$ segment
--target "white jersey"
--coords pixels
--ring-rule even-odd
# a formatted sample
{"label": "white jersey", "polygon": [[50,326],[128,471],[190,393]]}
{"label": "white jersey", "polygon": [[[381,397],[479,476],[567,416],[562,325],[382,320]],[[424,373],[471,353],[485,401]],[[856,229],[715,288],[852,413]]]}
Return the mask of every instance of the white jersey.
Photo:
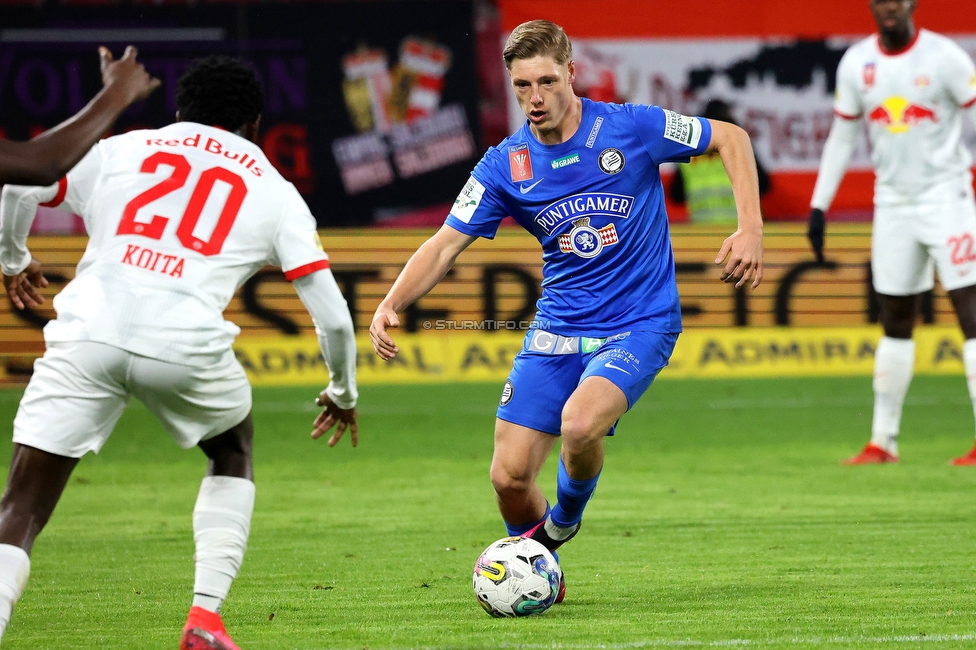
{"label": "white jersey", "polygon": [[101,141],[59,184],[48,189],[44,204],[77,213],[83,218],[90,240],[72,281],[53,299],[57,317],[44,328],[45,339],[50,343],[69,341],[98,341],[147,357],[196,366],[229,349],[240,328],[224,320],[222,314],[240,284],[267,264],[280,266],[289,281],[329,267],[328,256],[322,251],[313,216],[293,185],[284,180],[254,143],[221,129],[182,121],[158,130],[134,131]]}
{"label": "white jersey", "polygon": [[891,53],[881,50],[878,35],[867,38],[849,48],[839,63],[834,110],[839,117],[853,121],[863,116],[867,122],[876,176],[875,205],[938,202],[950,194],[971,193],[971,157],[962,141],[962,110],[976,104],[976,68],[967,53],[947,37],[922,29],[905,49]]}

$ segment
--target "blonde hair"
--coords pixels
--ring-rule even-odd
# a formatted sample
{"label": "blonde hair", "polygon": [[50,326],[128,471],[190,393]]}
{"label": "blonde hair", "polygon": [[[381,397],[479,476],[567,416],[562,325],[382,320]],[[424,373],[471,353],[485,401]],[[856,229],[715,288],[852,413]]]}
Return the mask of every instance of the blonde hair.
{"label": "blonde hair", "polygon": [[507,68],[511,70],[512,62],[516,59],[528,59],[537,56],[551,56],[556,63],[561,65],[567,63],[572,57],[572,44],[563,29],[558,25],[547,20],[534,20],[523,23],[515,28],[507,40],[503,52],[503,58]]}

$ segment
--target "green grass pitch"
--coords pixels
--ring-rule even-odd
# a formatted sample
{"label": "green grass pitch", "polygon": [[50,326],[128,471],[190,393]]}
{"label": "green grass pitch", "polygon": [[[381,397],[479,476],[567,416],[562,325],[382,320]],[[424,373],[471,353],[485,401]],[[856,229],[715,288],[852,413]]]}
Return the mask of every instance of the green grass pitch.
{"label": "green grass pitch", "polygon": [[[309,438],[316,388],[255,389],[257,499],[249,550],[223,613],[230,632],[244,650],[447,648],[859,647],[976,647],[976,468],[949,468],[947,460],[968,450],[975,436],[972,410],[962,377],[916,377],[906,403],[899,465],[842,468],[837,461],[863,447],[870,428],[870,378],[847,378],[705,381],[663,380],[654,385],[609,441],[605,470],[579,536],[561,554],[568,585],[567,601],[539,617],[497,620],[484,614],[471,593],[471,568],[482,548],[504,535],[488,479],[497,385],[370,386],[362,388],[360,447],[354,450],[344,439],[336,449]],[[178,450],[144,408],[133,402],[101,455],[82,460],[54,517],[34,548],[31,581],[2,643],[5,649],[115,648],[174,649],[190,602],[193,573],[191,511],[205,465],[201,452]],[[8,438],[21,390],[0,391],[0,421]],[[549,497],[554,493],[555,463],[551,458],[541,478]],[[9,463],[10,442],[0,445],[2,472]]]}

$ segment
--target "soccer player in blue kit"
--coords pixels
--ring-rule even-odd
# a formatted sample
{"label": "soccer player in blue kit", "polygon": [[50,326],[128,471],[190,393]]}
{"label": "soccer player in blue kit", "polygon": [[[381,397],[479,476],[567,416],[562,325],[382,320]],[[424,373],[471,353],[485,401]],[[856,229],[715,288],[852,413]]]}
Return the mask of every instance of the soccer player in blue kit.
{"label": "soccer player in blue kit", "polygon": [[[504,387],[497,413],[490,477],[509,535],[531,537],[554,551],[578,532],[585,506],[596,486],[604,461],[604,436],[612,434],[619,418],[632,407],[669,360],[682,324],[659,165],[717,151],[731,180],[738,213],[738,230],[724,241],[716,259],[724,282],[757,287],[762,279],[762,227],[755,156],[748,135],[736,125],[678,114],[656,106],[598,103],[576,96],[572,87],[575,73],[571,43],[560,26],[541,19],[519,25],[508,39],[503,54],[514,91],[527,120],[520,130],[487,152],[475,168],[442,227],[411,257],[373,317],[369,333],[375,352],[389,361],[400,351],[386,330],[400,325],[397,313],[430,291],[450,269],[458,255],[478,237],[493,238],[501,220],[509,215],[540,240],[543,251],[543,289],[533,327],[529,330]],[[550,507],[536,479],[557,438],[561,438],[555,506]],[[565,595],[563,582],[557,602]]]}

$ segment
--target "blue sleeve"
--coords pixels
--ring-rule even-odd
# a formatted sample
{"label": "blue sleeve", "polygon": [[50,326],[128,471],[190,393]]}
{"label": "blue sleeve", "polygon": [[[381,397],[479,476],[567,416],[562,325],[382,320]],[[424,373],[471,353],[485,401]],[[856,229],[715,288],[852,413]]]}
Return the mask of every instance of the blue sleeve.
{"label": "blue sleeve", "polygon": [[634,104],[627,104],[624,108],[634,119],[636,130],[646,150],[654,162],[658,164],[669,162],[688,162],[691,157],[703,154],[710,144],[711,136],[711,126],[707,119],[687,116],[659,107]]}
{"label": "blue sleeve", "polygon": [[493,176],[489,160],[490,151],[476,166],[464,187],[458,196],[445,222],[449,226],[467,235],[493,239],[501,222],[509,213],[494,190],[492,180]]}

